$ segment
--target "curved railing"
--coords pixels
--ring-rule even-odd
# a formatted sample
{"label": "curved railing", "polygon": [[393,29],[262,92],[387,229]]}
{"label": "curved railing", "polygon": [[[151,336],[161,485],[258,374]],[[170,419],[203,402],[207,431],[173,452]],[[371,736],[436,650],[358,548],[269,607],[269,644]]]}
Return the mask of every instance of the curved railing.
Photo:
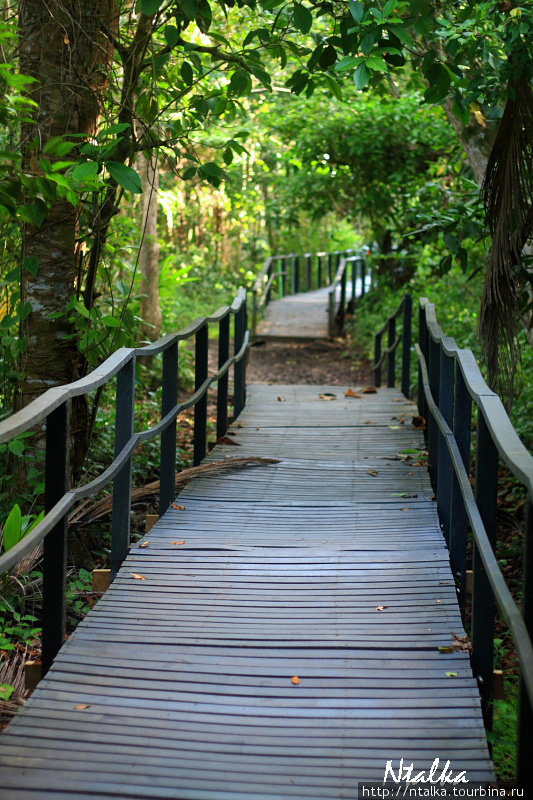
{"label": "curved railing", "polygon": [[[194,406],[194,465],[198,464],[205,455],[207,447],[207,390],[216,381],[218,385],[217,408],[217,439],[225,434],[228,426],[228,371],[234,364],[234,417],[238,416],[245,404],[245,356],[249,343],[245,290],[240,290],[232,305],[223,307],[210,317],[200,317],[183,329],[142,348],[121,348],[87,376],[73,383],[50,389],[26,407],[0,423],[0,444],[11,440],[42,422],[46,423],[45,480],[45,515],[42,521],[13,547],[0,557],[0,575],[8,571],[43,541],[43,642],[42,671],[44,675],[65,639],[65,606],[67,513],[78,500],[91,496],[114,480],[113,497],[111,561],[113,577],[127,554],[130,541],[130,517],[132,478],[132,460],[135,449],[143,441],[161,436],[160,489],[160,509],[162,514],[174,498],[176,474],[176,421],[181,412]],[[100,388],[115,376],[117,380],[116,397],[115,458],[109,467],[90,484],[69,488],[70,405],[73,398]],[[160,353],[163,357],[161,421],[154,426],[141,432],[134,432],[135,364],[137,356],[150,357]],[[178,403],[178,344],[195,336],[195,392],[186,402]],[[218,370],[214,375],[208,376],[208,327],[211,322],[219,325]],[[230,319],[234,316],[234,354],[230,356]]]}
{"label": "curved railing", "polygon": [[[444,535],[449,549],[451,569],[457,581],[460,606],[464,614],[466,601],[467,553],[469,528],[473,539],[473,575],[471,617],[472,667],[479,686],[486,729],[492,730],[495,602],[503,615],[515,645],[521,675],[517,761],[518,786],[533,789],[531,766],[533,762],[533,581],[533,457],[522,444],[499,397],[487,386],[472,352],[458,347],[454,339],[445,335],[437,320],[434,304],[422,297],[419,310],[419,341],[415,346],[418,358],[418,410],[427,421],[428,464]],[[527,489],[528,494],[524,545],[522,610],[517,606],[508,588],[495,555],[497,528],[498,470],[500,458]],[[473,402],[477,408],[475,471],[475,490],[470,481],[470,460]],[[397,342],[393,329],[389,328],[389,354],[394,352]],[[392,317],[378,334],[383,336]],[[404,349],[404,368],[409,363]],[[393,316],[399,316],[401,306]],[[407,298],[403,302],[405,312]]]}
{"label": "curved railing", "polygon": [[[401,390],[407,398],[410,392],[410,366],[412,335],[412,298],[410,294],[405,294],[396,310],[389,316],[380,330],[375,334],[374,355],[374,364],[372,368],[374,372],[374,383],[376,387],[380,387],[382,383],[382,366],[387,358],[387,386],[391,388],[395,386],[396,376],[396,363],[395,352],[402,343],[402,357]],[[396,336],[396,322],[399,318],[403,321],[402,331],[400,335]],[[383,349],[382,339],[386,332],[388,337],[387,348]]]}
{"label": "curved railing", "polygon": [[[347,263],[352,263],[352,297],[355,298],[357,276],[361,281],[361,294],[365,293],[365,280],[367,275],[365,259],[359,255],[350,255],[350,251],[342,251],[310,253],[302,255],[293,254],[272,256],[267,259],[263,268],[257,277],[252,290],[252,336],[255,336],[259,314],[271,302],[273,290],[281,298],[291,294],[330,287],[328,303],[328,329],[330,337],[343,330],[346,306]],[[344,286],[340,302],[336,298],[336,290],[338,286]]]}

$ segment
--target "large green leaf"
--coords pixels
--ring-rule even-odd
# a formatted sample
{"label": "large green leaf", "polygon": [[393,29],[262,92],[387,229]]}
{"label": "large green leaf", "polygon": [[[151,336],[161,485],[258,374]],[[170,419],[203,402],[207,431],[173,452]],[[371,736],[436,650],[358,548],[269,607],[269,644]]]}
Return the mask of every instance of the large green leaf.
{"label": "large green leaf", "polygon": [[74,169],[72,173],[72,177],[74,181],[81,182],[96,176],[98,172],[98,164],[93,161],[78,164]]}
{"label": "large green leaf", "polygon": [[118,184],[128,191],[135,193],[142,193],[142,183],[139,174],[132,168],[120,162],[108,162],[106,166],[111,176],[115,179]]}
{"label": "large green leaf", "polygon": [[18,504],[15,504],[12,509],[6,521],[4,529],[4,550],[6,552],[16,545],[20,540],[22,536],[22,517],[21,510]]}
{"label": "large green leaf", "polygon": [[153,16],[159,9],[163,3],[163,0],[140,0],[140,7],[143,13],[148,17]]}
{"label": "large green leaf", "polygon": [[370,77],[370,71],[365,63],[361,63],[357,68],[354,73],[354,82],[357,88],[361,90],[366,87],[369,81]]}
{"label": "large green leaf", "polygon": [[363,3],[358,0],[350,0],[349,7],[350,12],[354,20],[358,23],[360,22],[363,16],[364,12],[364,8]]}
{"label": "large green leaf", "polygon": [[168,46],[172,49],[177,45],[180,38],[180,34],[177,28],[173,25],[167,25],[164,32],[165,39],[167,42]]}
{"label": "large green leaf", "polygon": [[313,19],[311,11],[301,4],[298,3],[294,5],[293,14],[294,26],[303,33],[306,34],[311,30]]}

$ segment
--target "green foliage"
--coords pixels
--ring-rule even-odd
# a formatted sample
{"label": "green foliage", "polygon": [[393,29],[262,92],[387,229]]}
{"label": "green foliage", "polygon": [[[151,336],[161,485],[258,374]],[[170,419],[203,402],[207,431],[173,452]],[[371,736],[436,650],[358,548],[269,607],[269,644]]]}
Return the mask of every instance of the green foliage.
{"label": "green foliage", "polygon": [[[41,628],[35,625],[37,617],[32,614],[23,613],[24,600],[18,595],[4,595],[0,599],[0,650],[10,651],[16,648],[17,643],[27,644],[31,647],[38,643],[41,633]],[[34,578],[38,573],[33,573]]]}
{"label": "green foliage", "polygon": [[493,760],[499,781],[513,781],[516,777],[516,756],[518,709],[518,689],[516,680],[505,680],[504,685],[505,700],[494,700],[494,716],[493,731],[488,734],[488,739],[493,745]]}

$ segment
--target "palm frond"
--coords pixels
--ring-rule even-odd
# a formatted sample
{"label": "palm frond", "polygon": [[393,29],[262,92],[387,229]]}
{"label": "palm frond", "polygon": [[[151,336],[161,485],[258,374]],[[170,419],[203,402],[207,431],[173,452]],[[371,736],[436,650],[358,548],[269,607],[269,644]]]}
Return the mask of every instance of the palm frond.
{"label": "palm frond", "polygon": [[482,300],[479,331],[488,370],[489,383],[509,405],[512,399],[515,378],[520,359],[520,348],[518,340],[521,260],[522,252],[533,231],[533,93],[529,80],[521,76],[514,86],[513,96],[509,96],[489,160],[483,187],[486,221],[492,240]]}

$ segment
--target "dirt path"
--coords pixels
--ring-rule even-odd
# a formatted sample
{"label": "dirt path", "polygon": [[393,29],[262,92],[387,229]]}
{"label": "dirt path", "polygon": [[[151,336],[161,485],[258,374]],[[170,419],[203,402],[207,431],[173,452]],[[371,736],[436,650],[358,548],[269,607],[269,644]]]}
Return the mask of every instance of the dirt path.
{"label": "dirt path", "polygon": [[368,364],[353,364],[353,358],[348,340],[325,341],[320,340],[303,343],[279,343],[258,340],[250,349],[250,357],[247,372],[247,381],[253,382],[289,384],[310,384],[347,385],[371,382],[371,375]]}

